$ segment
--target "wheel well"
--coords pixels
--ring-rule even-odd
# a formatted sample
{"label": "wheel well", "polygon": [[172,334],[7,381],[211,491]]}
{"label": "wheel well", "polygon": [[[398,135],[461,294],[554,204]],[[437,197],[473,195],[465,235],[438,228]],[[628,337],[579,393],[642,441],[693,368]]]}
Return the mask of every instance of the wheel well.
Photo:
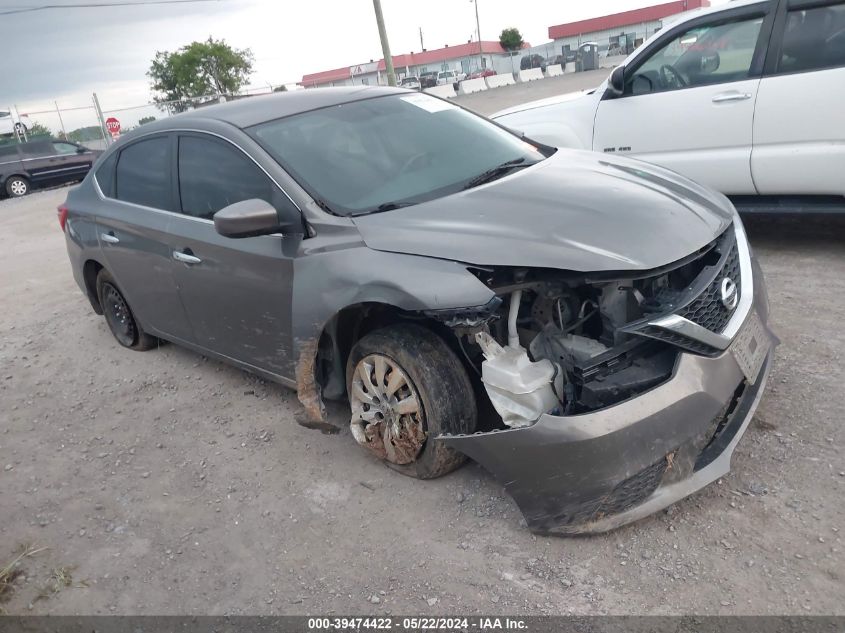
{"label": "wheel well", "polygon": [[470,378],[478,409],[478,430],[490,430],[500,419],[489,400],[482,382],[478,368],[468,359],[459,339],[460,334],[438,320],[410,311],[403,310],[389,304],[373,303],[364,303],[347,307],[336,314],[325,326],[319,341],[314,372],[321,397],[327,400],[341,400],[346,398],[346,365],[352,348],[357,341],[370,332],[397,323],[412,322],[429,329],[444,340],[456,355]]}
{"label": "wheel well", "polygon": [[364,303],[346,307],[338,312],[325,326],[319,340],[315,370],[321,393],[325,399],[332,400],[343,399],[346,395],[346,364],[351,350],[355,343],[370,332],[394,324],[404,322],[413,322],[431,330],[446,340],[450,347],[457,347],[457,340],[450,330],[437,321],[414,312],[403,310],[392,305],[379,303]]}
{"label": "wheel well", "polygon": [[87,260],[83,267],[83,277],[87,294],[92,307],[97,314],[102,315],[103,313],[97,292],[96,283],[97,277],[100,271],[103,267],[100,263],[94,260]]}
{"label": "wheel well", "polygon": [[6,177],[3,182],[4,186],[7,182],[16,177],[20,178],[24,180],[29,184],[30,180],[25,174],[13,173]]}

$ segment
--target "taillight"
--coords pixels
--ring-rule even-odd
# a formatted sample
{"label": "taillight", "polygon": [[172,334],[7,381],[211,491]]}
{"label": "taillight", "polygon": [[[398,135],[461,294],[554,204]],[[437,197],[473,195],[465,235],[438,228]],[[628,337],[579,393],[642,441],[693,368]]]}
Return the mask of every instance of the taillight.
{"label": "taillight", "polygon": [[64,205],[60,205],[57,209],[58,218],[62,231],[66,230],[65,229],[68,213],[68,208]]}

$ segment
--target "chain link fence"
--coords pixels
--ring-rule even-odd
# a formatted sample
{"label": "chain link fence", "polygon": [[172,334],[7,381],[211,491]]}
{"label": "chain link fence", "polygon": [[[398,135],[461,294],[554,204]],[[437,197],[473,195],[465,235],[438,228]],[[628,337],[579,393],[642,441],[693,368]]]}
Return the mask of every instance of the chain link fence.
{"label": "chain link fence", "polygon": [[134,104],[115,104],[102,102],[95,92],[87,102],[83,99],[70,103],[53,100],[18,104],[0,105],[0,145],[47,139],[55,139],[72,141],[93,149],[105,149],[122,134],[152,121],[168,117],[181,112],[227,101],[286,90],[285,85],[252,86],[234,95],[208,95],[186,99],[152,103]]}

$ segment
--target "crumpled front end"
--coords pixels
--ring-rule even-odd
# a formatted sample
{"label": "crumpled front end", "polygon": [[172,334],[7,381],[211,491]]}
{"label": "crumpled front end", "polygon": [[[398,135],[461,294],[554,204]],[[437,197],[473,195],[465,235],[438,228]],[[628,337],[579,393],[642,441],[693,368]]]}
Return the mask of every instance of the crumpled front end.
{"label": "crumpled front end", "polygon": [[532,530],[543,533],[587,533],[608,531],[648,515],[692,493],[729,472],[731,455],[752,417],[764,389],[772,357],[770,351],[755,383],[748,383],[729,349],[716,359],[682,353],[672,379],[647,393],[595,413],[571,416],[542,415],[532,427],[442,438],[446,443],[468,455],[491,472],[514,499]]}
{"label": "crumpled front end", "polygon": [[[521,296],[511,297],[509,344],[518,349],[521,337],[535,364],[551,363],[557,370],[549,387],[560,401],[527,419],[470,435],[440,437],[441,441],[471,457],[496,476],[521,509],[531,530],[544,533],[590,533],[607,531],[643,517],[686,496],[729,472],[732,453],[751,419],[765,387],[777,340],[768,327],[768,303],[760,269],[753,260],[740,222],[695,256],[646,279],[614,281],[601,286],[589,304],[565,306],[543,300],[539,289],[532,308],[533,322],[546,311],[559,314],[536,333],[520,313]],[[485,368],[481,363],[482,380],[491,392]],[[502,369],[489,374],[501,382]],[[597,315],[591,320],[582,314],[591,310]],[[575,313],[570,326],[566,310]],[[533,292],[522,287],[516,292]]]}

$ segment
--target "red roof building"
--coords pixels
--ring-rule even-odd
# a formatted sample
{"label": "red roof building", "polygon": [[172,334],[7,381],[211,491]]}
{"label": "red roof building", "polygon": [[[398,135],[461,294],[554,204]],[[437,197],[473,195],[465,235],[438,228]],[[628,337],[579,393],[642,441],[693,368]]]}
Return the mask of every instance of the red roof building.
{"label": "red roof building", "polygon": [[[611,31],[632,30],[637,31],[636,26],[658,23],[664,18],[691,10],[710,6],[710,0],[677,0],[670,2],[608,15],[549,27],[548,31],[549,39],[558,40],[575,37],[580,37],[582,41],[593,39],[590,35]],[[643,35],[649,35],[652,33],[643,28]]]}
{"label": "red roof building", "polygon": [[[470,42],[454,46],[447,46],[437,49],[393,55],[393,64],[398,74],[406,69],[416,75],[424,68],[431,70],[440,70],[445,63],[449,69],[467,67],[472,63],[476,69],[479,53],[479,42]],[[379,81],[386,68],[384,58],[376,62],[372,61],[368,63],[345,67],[303,75],[299,85],[307,87],[326,85],[338,85],[352,82],[353,78],[361,77],[365,78],[373,76]],[[509,53],[496,41],[481,41],[481,55],[485,58],[486,67],[493,68],[497,66],[496,62],[502,59],[509,59]],[[524,44],[525,49],[530,45]]]}

